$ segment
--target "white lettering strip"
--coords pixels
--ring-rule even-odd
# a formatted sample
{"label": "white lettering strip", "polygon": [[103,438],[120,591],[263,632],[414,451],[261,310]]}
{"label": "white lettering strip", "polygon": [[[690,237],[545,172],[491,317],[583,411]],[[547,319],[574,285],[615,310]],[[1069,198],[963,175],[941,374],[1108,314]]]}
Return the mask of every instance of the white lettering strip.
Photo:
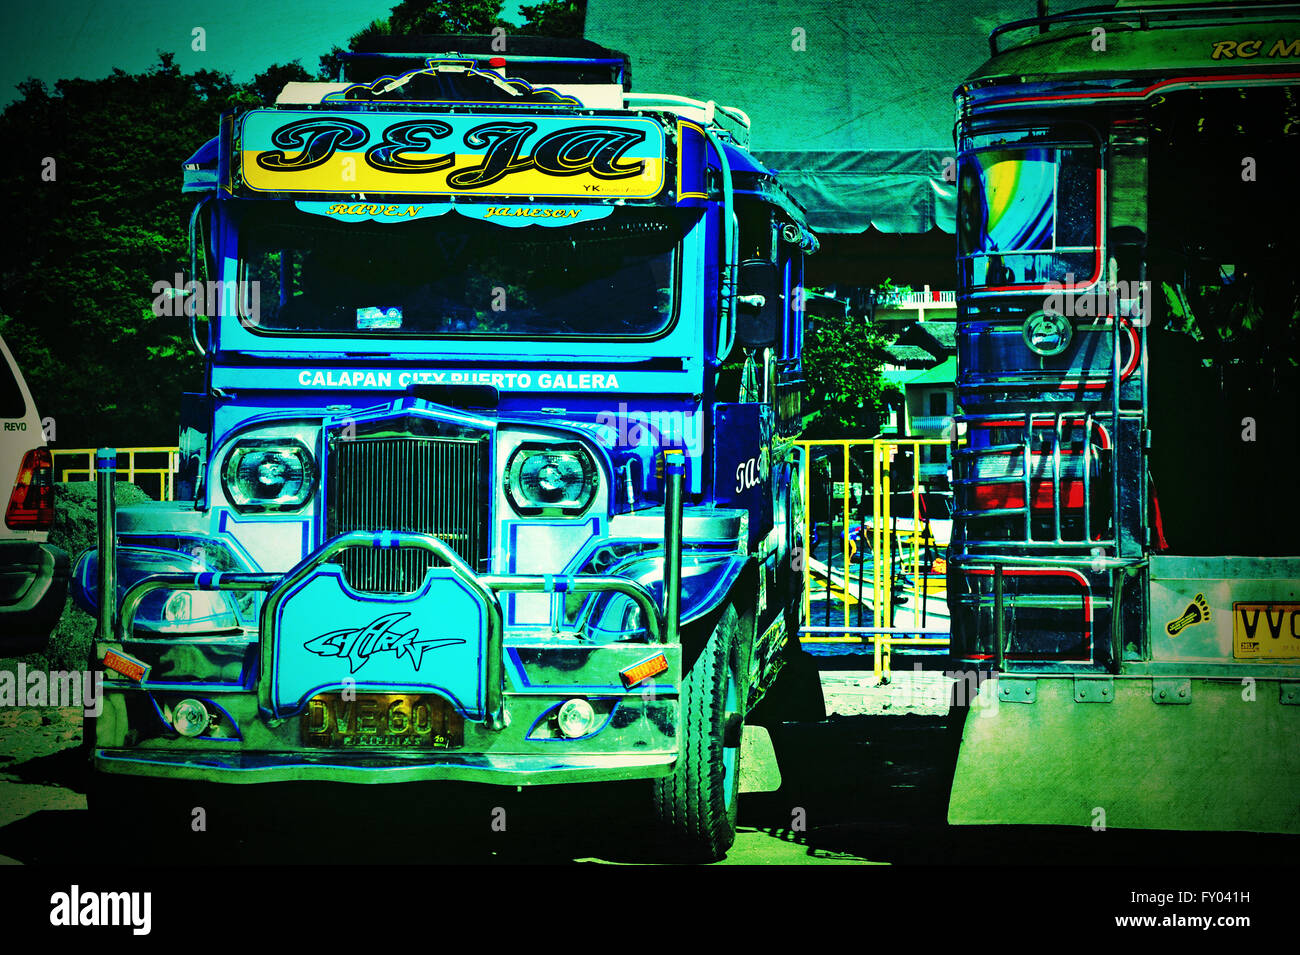
{"label": "white lettering strip", "polygon": [[360,389],[381,390],[404,389],[414,384],[485,385],[505,391],[611,391],[620,389],[619,376],[613,372],[544,372],[538,373],[489,370],[392,371],[376,370],[303,369],[296,374],[297,383],[302,387],[325,389]]}

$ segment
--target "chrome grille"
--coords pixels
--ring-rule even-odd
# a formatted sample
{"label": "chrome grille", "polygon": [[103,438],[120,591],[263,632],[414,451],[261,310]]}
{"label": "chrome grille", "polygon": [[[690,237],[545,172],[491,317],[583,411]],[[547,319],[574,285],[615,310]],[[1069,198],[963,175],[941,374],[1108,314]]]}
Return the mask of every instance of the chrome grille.
{"label": "chrome grille", "polygon": [[[432,534],[447,542],[470,566],[479,569],[486,555],[486,443],[482,439],[465,437],[388,436],[339,439],[331,442],[330,471],[329,536],[352,531],[403,531]],[[409,592],[417,588],[436,559],[426,551],[350,548],[339,557],[347,580],[357,590],[381,593]]]}

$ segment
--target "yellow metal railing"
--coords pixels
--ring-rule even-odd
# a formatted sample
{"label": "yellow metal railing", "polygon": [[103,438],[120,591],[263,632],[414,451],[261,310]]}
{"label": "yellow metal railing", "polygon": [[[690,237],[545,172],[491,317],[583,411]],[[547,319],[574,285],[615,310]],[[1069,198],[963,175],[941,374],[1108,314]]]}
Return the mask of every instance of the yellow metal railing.
{"label": "yellow metal railing", "polygon": [[[156,477],[158,484],[159,500],[173,500],[175,490],[174,482],[179,460],[179,448],[175,446],[117,448],[119,465],[117,471],[119,475],[125,475],[128,482],[137,483],[137,477]],[[52,451],[56,481],[94,481],[96,476],[94,465],[95,449],[61,449]],[[166,464],[137,463],[137,456],[166,456]],[[61,463],[61,459],[78,459],[85,461],[84,466],[77,466]]]}
{"label": "yellow metal railing", "polygon": [[[919,445],[950,445],[947,438],[818,439],[796,442],[803,450],[804,547],[811,548],[812,462],[814,449],[839,449],[842,456],[843,489],[841,496],[843,574],[842,597],[833,591],[832,552],[828,549],[825,575],[827,600],[838,599],[843,603],[843,627],[805,625],[801,638],[802,642],[855,643],[871,642],[874,652],[873,671],[878,681],[889,682],[891,649],[895,646],[947,646],[947,630],[893,627],[894,546],[908,547],[903,563],[904,572],[910,571],[914,585],[921,580],[921,554],[926,542],[926,531],[920,526],[920,482],[912,480],[912,529],[897,533],[891,529],[891,483],[893,459],[901,447],[912,448],[915,470],[919,471]],[[873,627],[850,626],[850,603],[857,603],[849,591],[855,547],[850,538],[852,473],[851,450],[859,448],[871,449],[871,519]],[[803,610],[806,621],[811,617],[813,563],[811,552],[803,560]]]}

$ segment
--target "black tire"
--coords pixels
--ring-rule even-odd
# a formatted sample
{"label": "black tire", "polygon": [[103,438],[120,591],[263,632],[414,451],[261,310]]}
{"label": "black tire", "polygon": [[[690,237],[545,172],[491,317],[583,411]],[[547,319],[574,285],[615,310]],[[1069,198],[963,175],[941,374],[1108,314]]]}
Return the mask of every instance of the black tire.
{"label": "black tire", "polygon": [[668,854],[679,861],[710,862],[722,858],[734,843],[738,810],[740,740],[743,722],[745,690],[740,680],[738,655],[739,617],[734,607],[728,604],[709,639],[683,683],[681,698],[683,733],[674,774],[654,781],[653,800],[656,818],[665,837]]}

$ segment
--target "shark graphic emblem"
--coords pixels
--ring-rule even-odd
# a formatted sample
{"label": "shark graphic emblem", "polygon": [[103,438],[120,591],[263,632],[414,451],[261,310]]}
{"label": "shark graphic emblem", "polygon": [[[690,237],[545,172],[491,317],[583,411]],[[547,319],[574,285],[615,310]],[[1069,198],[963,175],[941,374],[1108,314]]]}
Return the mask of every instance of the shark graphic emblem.
{"label": "shark graphic emblem", "polygon": [[420,637],[418,627],[401,633],[391,628],[410,615],[406,611],[380,616],[364,627],[332,631],[308,640],[304,645],[305,650],[324,657],[337,657],[347,659],[354,674],[376,654],[390,652],[400,659],[404,654],[409,656],[416,671],[420,669],[424,653],[430,650],[450,645],[466,643],[465,639]]}

